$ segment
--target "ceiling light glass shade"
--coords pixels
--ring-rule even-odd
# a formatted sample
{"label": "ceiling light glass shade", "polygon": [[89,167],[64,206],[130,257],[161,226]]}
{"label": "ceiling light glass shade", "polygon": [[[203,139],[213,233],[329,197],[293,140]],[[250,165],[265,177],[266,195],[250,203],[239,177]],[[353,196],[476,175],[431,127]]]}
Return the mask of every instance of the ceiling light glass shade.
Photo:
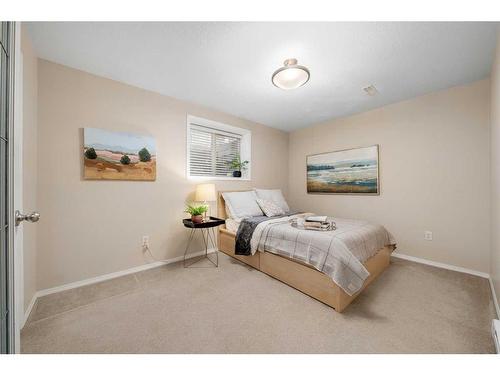
{"label": "ceiling light glass shade", "polygon": [[284,67],[280,68],[273,73],[272,79],[272,83],[277,87],[285,90],[289,90],[297,88],[305,84],[309,80],[310,76],[309,70],[303,66],[297,65],[297,59],[288,59],[284,61]]}

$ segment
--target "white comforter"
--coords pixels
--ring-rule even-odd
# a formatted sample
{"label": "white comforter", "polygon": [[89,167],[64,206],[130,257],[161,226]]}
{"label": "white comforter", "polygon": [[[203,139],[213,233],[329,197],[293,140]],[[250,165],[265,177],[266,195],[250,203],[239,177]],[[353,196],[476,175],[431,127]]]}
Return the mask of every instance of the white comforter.
{"label": "white comforter", "polygon": [[266,221],[261,223],[256,227],[251,239],[251,246],[252,256],[257,250],[262,252],[266,251],[299,260],[308,264],[331,277],[349,295],[355,294],[362,286],[369,273],[362,264],[384,246],[395,244],[394,239],[383,226],[364,221],[336,218],[331,218],[336,224],[337,230],[323,232],[300,229],[290,226],[290,220],[294,217],[303,217],[312,215],[310,212]]}

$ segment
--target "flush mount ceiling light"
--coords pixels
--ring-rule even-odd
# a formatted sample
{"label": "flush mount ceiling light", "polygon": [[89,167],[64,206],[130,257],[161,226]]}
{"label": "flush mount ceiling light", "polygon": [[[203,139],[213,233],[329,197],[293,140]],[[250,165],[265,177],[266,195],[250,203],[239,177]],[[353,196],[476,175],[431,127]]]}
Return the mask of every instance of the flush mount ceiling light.
{"label": "flush mount ceiling light", "polygon": [[310,77],[310,73],[308,69],[303,66],[297,65],[297,60],[292,58],[284,61],[284,66],[275,71],[272,76],[272,83],[277,87],[285,90],[289,90],[297,88],[303,85],[308,81]]}

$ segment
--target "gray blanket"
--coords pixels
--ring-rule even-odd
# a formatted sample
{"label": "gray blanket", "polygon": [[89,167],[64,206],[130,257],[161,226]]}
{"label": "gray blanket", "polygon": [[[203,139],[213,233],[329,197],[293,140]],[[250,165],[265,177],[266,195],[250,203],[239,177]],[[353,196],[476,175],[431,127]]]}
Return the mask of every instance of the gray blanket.
{"label": "gray blanket", "polygon": [[260,216],[245,218],[240,223],[236,236],[235,247],[235,255],[243,255],[250,256],[252,255],[251,242],[252,237],[255,230],[258,225],[263,222],[266,221],[279,218],[287,217],[295,214],[295,212],[284,215],[274,217]]}

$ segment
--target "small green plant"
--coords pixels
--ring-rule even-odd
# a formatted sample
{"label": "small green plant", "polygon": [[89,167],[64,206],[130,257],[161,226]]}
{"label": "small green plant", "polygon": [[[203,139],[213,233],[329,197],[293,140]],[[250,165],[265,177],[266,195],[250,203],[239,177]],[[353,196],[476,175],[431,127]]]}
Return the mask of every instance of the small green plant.
{"label": "small green plant", "polygon": [[97,158],[97,154],[94,148],[90,147],[85,150],[84,154],[87,159],[95,159]]}
{"label": "small green plant", "polygon": [[236,156],[230,163],[229,161],[230,168],[234,170],[235,171],[243,171],[247,169],[249,161],[246,160],[242,162],[240,156]]}
{"label": "small green plant", "polygon": [[138,153],[139,158],[141,162],[147,162],[151,160],[151,155],[147,149],[146,148],[142,148]]}
{"label": "small green plant", "polygon": [[208,207],[205,205],[195,206],[191,205],[187,205],[186,208],[185,212],[191,215],[192,216],[197,216],[202,215],[206,212],[208,211]]}
{"label": "small green plant", "polygon": [[127,155],[123,155],[120,160],[120,163],[125,165],[129,165],[131,161],[130,157]]}

